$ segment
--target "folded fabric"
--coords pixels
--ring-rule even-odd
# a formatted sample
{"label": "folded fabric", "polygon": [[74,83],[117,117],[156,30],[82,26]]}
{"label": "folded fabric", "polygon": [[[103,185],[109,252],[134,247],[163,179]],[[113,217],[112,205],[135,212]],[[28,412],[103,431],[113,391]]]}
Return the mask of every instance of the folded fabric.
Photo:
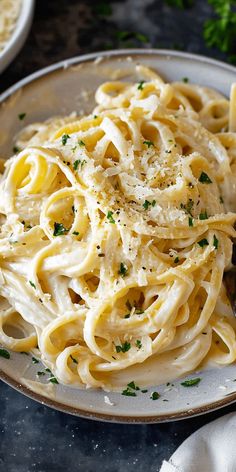
{"label": "folded fabric", "polygon": [[236,472],[236,413],[230,413],[202,427],[185,440],[175,452],[168,461],[163,462],[160,472]]}

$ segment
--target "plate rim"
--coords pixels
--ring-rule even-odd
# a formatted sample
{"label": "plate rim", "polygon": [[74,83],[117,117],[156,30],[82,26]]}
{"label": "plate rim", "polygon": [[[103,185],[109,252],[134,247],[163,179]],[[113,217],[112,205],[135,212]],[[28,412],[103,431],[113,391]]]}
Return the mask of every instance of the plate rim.
{"label": "plate rim", "polygon": [[[179,411],[175,413],[168,413],[143,416],[132,416],[97,412],[70,406],[59,401],[54,400],[35,392],[26,386],[21,384],[2,370],[0,370],[0,379],[5,383],[26,396],[36,401],[53,409],[79,417],[87,419],[98,420],[106,422],[138,424],[152,424],[180,420],[189,418],[214,411],[234,403],[236,400],[236,391],[231,393],[223,398],[207,404],[192,408]],[[96,60],[101,57],[108,59],[110,57],[114,58],[145,55],[143,56],[153,55],[165,57],[172,57],[185,59],[216,66],[217,67],[230,72],[236,73],[236,67],[215,59],[201,55],[165,49],[141,49],[136,48],[132,49],[124,49],[105,51],[100,51],[83,55],[75,56],[55,63],[51,65],[38,70],[22,79],[10,87],[0,95],[0,105],[19,89],[50,73],[60,69],[65,69],[73,65]]]}

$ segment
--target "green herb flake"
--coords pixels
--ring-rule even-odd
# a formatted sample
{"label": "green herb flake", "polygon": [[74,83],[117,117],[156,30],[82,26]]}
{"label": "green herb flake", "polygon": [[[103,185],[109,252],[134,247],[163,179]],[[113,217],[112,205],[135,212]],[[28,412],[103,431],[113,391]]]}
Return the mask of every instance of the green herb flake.
{"label": "green herb flake", "polygon": [[151,205],[153,208],[156,204],[156,200],[154,200],[151,202],[147,200],[145,200],[145,201],[142,206],[144,206],[142,207],[146,210],[148,210],[148,209]]}
{"label": "green herb flake", "polygon": [[85,142],[81,140],[79,140],[78,143],[80,146],[85,146]]}
{"label": "green herb flake", "polygon": [[108,211],[107,216],[107,218],[111,224],[115,224],[115,221],[113,217],[113,212],[112,211]]}
{"label": "green herb flake", "polygon": [[20,148],[18,146],[14,146],[13,148],[13,152],[16,153],[20,152]]}
{"label": "green herb flake", "polygon": [[73,231],[73,233],[71,234],[78,236],[80,233],[77,231]]}
{"label": "green herb flake", "polygon": [[205,238],[201,239],[203,240],[198,241],[198,243],[197,244],[201,247],[208,246],[209,244],[208,240]]}
{"label": "green herb flake", "polygon": [[205,209],[205,211],[200,213],[199,218],[200,220],[204,220],[208,219],[207,211]]}
{"label": "green herb flake", "polygon": [[189,78],[187,77],[183,77],[182,80],[184,83],[188,83],[189,82]]}
{"label": "green herb flake", "polygon": [[136,344],[135,342],[137,348],[140,349],[142,348],[142,342],[140,340],[136,340]]}
{"label": "green herb flake", "polygon": [[214,234],[213,241],[213,245],[217,251],[219,245],[219,241]]}
{"label": "green herb flake", "polygon": [[130,350],[131,346],[131,344],[126,341],[123,343],[121,344],[123,345],[119,345],[115,346],[117,354],[118,353],[122,352],[124,353]]}
{"label": "green herb flake", "polygon": [[122,276],[123,277],[127,276],[128,272],[128,270],[126,266],[125,266],[123,262],[120,263],[120,268],[118,272],[118,274]]}
{"label": "green herb flake", "polygon": [[78,364],[78,362],[71,354],[70,357],[72,359],[73,363]]}
{"label": "green herb flake", "polygon": [[212,182],[212,181],[208,175],[204,172],[202,172],[198,180],[199,180],[199,182],[206,184],[211,184]]}
{"label": "green herb flake", "polygon": [[149,391],[146,389],[141,390],[142,393],[147,393]]}
{"label": "green herb flake", "polygon": [[174,263],[178,263],[179,261],[179,257],[178,256],[174,259]]}
{"label": "green herb flake", "polygon": [[6,359],[10,359],[10,354],[6,349],[0,348],[0,357],[2,357]]}
{"label": "green herb flake", "polygon": [[44,376],[45,374],[45,372],[43,371],[38,371],[37,374],[37,376]]}
{"label": "green herb flake", "polygon": [[51,374],[52,373],[50,369],[49,368],[45,368],[45,371]]}
{"label": "green herb flake", "polygon": [[130,313],[129,313],[125,315],[124,318],[126,319],[130,318]]}
{"label": "green herb flake", "polygon": [[76,160],[73,164],[73,168],[75,171],[78,170],[78,167],[81,161],[80,159],[78,160]]}
{"label": "green herb flake", "polygon": [[139,90],[143,90],[145,81],[143,80],[139,82],[137,88]]}
{"label": "green herb flake", "polygon": [[63,134],[61,140],[62,140],[62,144],[65,146],[67,142],[67,140],[71,137],[67,134]]}
{"label": "green herb flake", "polygon": [[29,284],[35,289],[36,289],[36,285],[30,280],[29,279]]}
{"label": "green herb flake", "polygon": [[189,227],[193,227],[193,218],[191,217],[188,218],[188,223]]}
{"label": "green herb flake", "polygon": [[131,382],[127,384],[127,388],[129,388],[133,390],[140,390],[140,388],[136,385],[134,381],[131,381]]}
{"label": "green herb flake", "polygon": [[149,149],[150,146],[154,146],[154,143],[152,141],[146,140],[142,142],[144,143],[143,144],[147,145]]}
{"label": "green herb flake", "polygon": [[19,115],[18,113],[18,118],[20,121],[24,120],[25,116],[26,118],[26,113],[20,113]]}
{"label": "green herb flake", "polygon": [[183,382],[181,382],[181,385],[185,387],[190,387],[198,385],[201,380],[201,378],[193,378],[195,379],[190,379]]}
{"label": "green herb flake", "polygon": [[32,358],[32,363],[35,364],[39,363],[39,360],[37,358],[33,357]]}
{"label": "green herb flake", "polygon": [[64,227],[63,224],[55,222],[54,225],[54,229],[53,236],[59,236],[67,234],[69,230]]}
{"label": "green herb flake", "polygon": [[223,198],[224,197],[220,196],[219,200],[222,205],[224,202]]}
{"label": "green herb flake", "polygon": [[122,395],[125,396],[130,396],[134,397],[137,396],[136,392],[127,388],[126,389],[122,391]]}
{"label": "green herb flake", "polygon": [[158,392],[154,391],[154,393],[153,391],[150,398],[153,400],[156,400],[160,398],[160,394]]}
{"label": "green herb flake", "polygon": [[58,380],[54,377],[50,377],[52,378],[49,378],[49,381],[54,384],[59,384]]}

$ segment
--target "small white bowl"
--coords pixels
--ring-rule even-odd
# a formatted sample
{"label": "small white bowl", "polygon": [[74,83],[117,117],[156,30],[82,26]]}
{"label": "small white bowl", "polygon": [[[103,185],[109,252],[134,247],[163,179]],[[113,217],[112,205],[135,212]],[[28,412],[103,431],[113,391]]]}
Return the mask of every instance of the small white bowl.
{"label": "small white bowl", "polygon": [[34,5],[34,0],[22,0],[22,3],[19,16],[17,20],[15,28],[6,45],[2,51],[0,51],[0,74],[6,68],[15,57],[18,53],[22,47],[26,39],[30,29],[33,17]]}

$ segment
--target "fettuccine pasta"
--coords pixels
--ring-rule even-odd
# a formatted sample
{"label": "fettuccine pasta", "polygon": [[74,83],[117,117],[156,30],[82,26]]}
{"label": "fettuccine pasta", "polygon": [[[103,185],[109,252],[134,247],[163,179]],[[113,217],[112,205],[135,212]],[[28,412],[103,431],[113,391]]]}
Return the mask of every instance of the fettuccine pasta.
{"label": "fettuccine pasta", "polygon": [[[6,162],[0,186],[1,237],[0,242],[0,304],[0,343],[6,348],[35,353],[53,373],[58,382],[68,385],[120,389],[130,380],[138,381],[140,385],[158,384],[178,377],[206,365],[228,365],[236,359],[235,320],[222,280],[224,271],[231,267],[232,239],[235,235],[236,159],[236,93],[233,85],[230,101],[212,89],[182,82],[166,83],[153,71],[139,65],[138,71],[145,79],[137,83],[119,82],[104,82],[96,91],[96,107],[91,115],[79,118],[74,114],[65,118],[58,117],[28,126],[18,135],[17,142],[20,151]],[[24,336],[14,337],[9,334],[9,325],[19,329]]]}

